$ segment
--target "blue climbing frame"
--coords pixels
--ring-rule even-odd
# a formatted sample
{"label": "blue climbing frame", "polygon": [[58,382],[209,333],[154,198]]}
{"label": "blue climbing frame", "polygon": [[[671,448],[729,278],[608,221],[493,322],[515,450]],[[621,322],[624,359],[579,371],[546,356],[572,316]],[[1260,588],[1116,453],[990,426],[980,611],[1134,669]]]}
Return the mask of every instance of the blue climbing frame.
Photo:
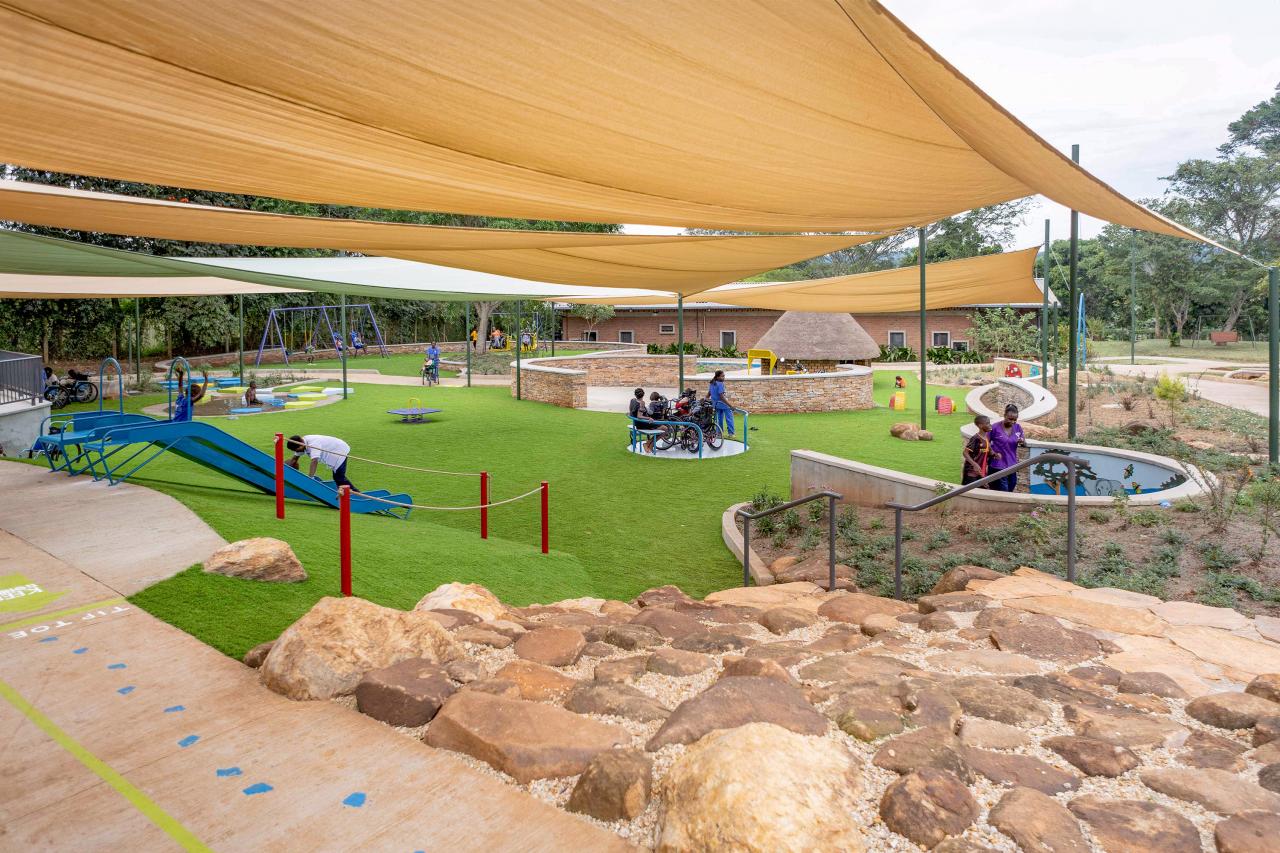
{"label": "blue climbing frame", "polygon": [[[299,306],[270,309],[254,365],[260,367],[264,351],[277,349],[281,350],[285,365],[289,364],[289,352],[279,320],[294,312],[315,312],[314,322],[307,333],[306,344],[317,350],[332,349],[334,337],[339,338],[328,311],[342,312],[343,305],[321,305],[317,306]],[[356,311],[357,324],[362,310],[367,317],[374,334],[376,344],[382,357],[389,357],[390,353],[385,344],[370,304],[350,304],[345,307],[348,312]],[[322,337],[321,333],[326,328],[328,332],[328,337]],[[343,340],[343,348],[349,347],[349,341]],[[310,315],[303,313],[304,320]]]}

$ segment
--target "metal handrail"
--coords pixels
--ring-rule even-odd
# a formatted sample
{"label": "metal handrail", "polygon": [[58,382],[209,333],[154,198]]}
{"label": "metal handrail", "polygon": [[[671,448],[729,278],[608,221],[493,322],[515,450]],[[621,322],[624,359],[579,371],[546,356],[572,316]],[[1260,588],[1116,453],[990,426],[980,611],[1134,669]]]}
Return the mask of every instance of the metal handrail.
{"label": "metal handrail", "polygon": [[1033,456],[1001,470],[915,505],[909,505],[896,502],[887,502],[885,506],[895,510],[895,569],[894,576],[895,598],[902,599],[902,512],[914,512],[930,508],[1035,464],[1048,463],[1061,463],[1067,466],[1067,539],[1067,581],[1075,582],[1075,519],[1077,468],[1091,468],[1090,463],[1082,458],[1059,452],[1048,452]]}
{"label": "metal handrail", "polygon": [[836,501],[844,499],[842,494],[824,490],[754,513],[741,508],[735,512],[735,516],[743,520],[743,587],[750,586],[750,525],[753,520],[788,510],[818,499],[827,498],[829,502],[828,510],[829,566],[829,591],[834,591],[836,582],[835,569],[836,562],[835,553],[836,530],[835,511]]}
{"label": "metal handrail", "polygon": [[698,432],[698,458],[702,460],[703,456],[704,433],[699,425],[691,421],[681,421],[655,420],[651,418],[641,418],[628,415],[631,425],[631,448],[633,452],[637,442],[637,437],[639,432],[636,422],[642,420],[652,424],[667,425],[678,427],[691,427]]}

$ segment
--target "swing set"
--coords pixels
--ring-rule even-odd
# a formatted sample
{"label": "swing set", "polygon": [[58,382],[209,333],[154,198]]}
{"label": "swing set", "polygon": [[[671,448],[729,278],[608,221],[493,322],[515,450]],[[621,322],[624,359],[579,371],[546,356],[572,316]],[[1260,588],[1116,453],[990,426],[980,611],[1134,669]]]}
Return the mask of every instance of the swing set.
{"label": "swing set", "polygon": [[[310,359],[316,352],[333,349],[339,357],[349,346],[357,350],[365,348],[361,331],[362,321],[367,318],[376,346],[382,357],[390,356],[373,313],[369,304],[355,304],[345,306],[351,320],[349,332],[350,340],[342,341],[329,312],[341,312],[344,306],[328,305],[272,308],[269,313],[254,365],[260,367],[264,351],[281,349],[284,364],[288,365],[290,356],[302,352]],[[302,349],[292,346],[298,342],[294,334],[295,325],[302,325]],[[337,328],[342,328],[339,313]]]}

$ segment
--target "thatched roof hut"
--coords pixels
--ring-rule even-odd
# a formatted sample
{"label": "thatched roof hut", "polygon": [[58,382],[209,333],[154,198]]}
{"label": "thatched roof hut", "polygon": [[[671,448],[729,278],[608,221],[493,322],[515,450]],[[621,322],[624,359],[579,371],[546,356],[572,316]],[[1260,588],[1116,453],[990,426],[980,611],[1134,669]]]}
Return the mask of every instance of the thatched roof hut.
{"label": "thatched roof hut", "polygon": [[847,313],[835,313],[786,311],[758,341],[754,348],[771,350],[780,358],[789,361],[801,361],[807,364],[825,364],[865,361],[879,357],[879,347],[865,330]]}

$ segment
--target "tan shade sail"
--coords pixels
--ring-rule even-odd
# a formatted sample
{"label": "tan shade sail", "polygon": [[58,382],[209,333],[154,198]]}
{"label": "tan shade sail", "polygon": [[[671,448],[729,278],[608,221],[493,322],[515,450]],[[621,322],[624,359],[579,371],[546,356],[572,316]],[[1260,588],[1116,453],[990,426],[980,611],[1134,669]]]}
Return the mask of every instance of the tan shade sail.
{"label": "tan shade sail", "polygon": [[0,219],[50,227],[198,242],[347,250],[554,283],[604,287],[659,287],[675,292],[688,292],[738,280],[792,263],[877,239],[883,235],[793,235],[737,236],[640,235],[447,227],[286,215],[94,192],[13,181],[0,181]]}
{"label": "tan shade sail", "polygon": [[610,295],[625,297],[646,291],[581,287],[532,281],[487,273],[381,257],[266,258],[237,256],[212,258],[162,257],[0,229],[0,297],[43,298],[162,296],[190,296],[307,291],[368,297],[445,301],[496,301]]}
{"label": "tan shade sail", "polygon": [[[771,284],[743,283],[724,286],[692,295],[697,301],[785,311],[869,313],[890,313],[919,310],[920,277],[917,265],[888,270],[843,276]],[[1042,300],[1041,291],[1033,276],[1037,247],[1023,250],[930,264],[926,266],[926,308],[937,309],[978,305],[1037,304]],[[568,297],[558,301],[574,304],[645,305],[670,303],[670,298],[655,294],[612,299],[606,293],[585,297]]]}
{"label": "tan shade sail", "polygon": [[492,0],[446,3],[435,0],[164,0],[6,0],[0,7],[0,73],[0,160],[42,169],[327,203],[565,220],[648,223],[756,231],[885,231],[1036,193],[1113,223],[1179,236],[1197,236],[1131,202],[1062,156],[976,88],[873,0],[650,0],[646,2]]}

